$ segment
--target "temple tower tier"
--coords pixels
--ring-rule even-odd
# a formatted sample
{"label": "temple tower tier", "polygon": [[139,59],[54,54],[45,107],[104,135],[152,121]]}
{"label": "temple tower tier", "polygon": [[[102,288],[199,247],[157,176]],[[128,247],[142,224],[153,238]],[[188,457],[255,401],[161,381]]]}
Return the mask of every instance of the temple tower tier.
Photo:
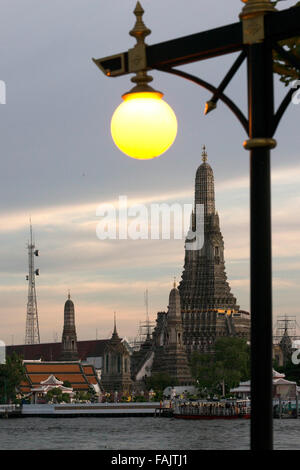
{"label": "temple tower tier", "polygon": [[193,383],[183,340],[183,329],[181,313],[180,294],[174,283],[174,286],[170,293],[168,311],[164,319],[162,328],[163,340],[163,347],[157,347],[155,353],[152,370],[152,374],[162,372],[167,374],[174,379],[174,383],[180,385],[190,385]]}

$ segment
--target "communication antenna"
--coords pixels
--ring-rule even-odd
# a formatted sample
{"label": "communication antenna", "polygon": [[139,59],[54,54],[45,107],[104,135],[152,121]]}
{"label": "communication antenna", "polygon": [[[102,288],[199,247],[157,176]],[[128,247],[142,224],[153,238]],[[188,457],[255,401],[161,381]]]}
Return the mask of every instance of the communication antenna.
{"label": "communication antenna", "polygon": [[29,270],[26,279],[28,282],[28,293],[27,310],[26,323],[25,344],[40,344],[40,339],[38,319],[37,300],[35,284],[35,276],[39,276],[39,269],[34,269],[34,256],[39,256],[39,251],[35,249],[35,245],[33,239],[31,219],[30,220],[30,240],[27,247],[28,248],[28,252]]}

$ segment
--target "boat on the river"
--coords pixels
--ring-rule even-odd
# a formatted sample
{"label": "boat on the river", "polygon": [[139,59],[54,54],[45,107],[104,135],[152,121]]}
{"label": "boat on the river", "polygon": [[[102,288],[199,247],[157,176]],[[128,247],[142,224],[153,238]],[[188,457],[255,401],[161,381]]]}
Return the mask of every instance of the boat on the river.
{"label": "boat on the river", "polygon": [[208,420],[221,419],[225,420],[240,419],[249,419],[251,415],[250,408],[250,400],[235,400],[233,401],[209,402],[205,401],[187,402],[180,402],[175,404],[173,413],[173,417],[179,419],[195,419]]}

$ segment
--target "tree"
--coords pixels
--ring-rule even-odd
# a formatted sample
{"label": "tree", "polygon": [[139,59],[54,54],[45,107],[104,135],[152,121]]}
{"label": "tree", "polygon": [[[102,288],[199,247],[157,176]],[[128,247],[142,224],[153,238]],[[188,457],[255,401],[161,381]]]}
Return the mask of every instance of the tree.
{"label": "tree", "polygon": [[163,391],[166,387],[178,385],[178,381],[166,373],[158,372],[160,373],[155,373],[149,377],[146,377],[145,381],[146,387],[148,391],[152,389],[155,393],[155,397],[158,401],[159,400],[163,398]]}
{"label": "tree", "polygon": [[297,365],[292,363],[290,360],[288,363],[283,366],[279,367],[281,366],[276,367],[277,371],[285,374],[285,379],[287,380],[296,382],[299,387],[300,383],[300,364]]}
{"label": "tree", "polygon": [[250,347],[244,339],[236,337],[224,337],[217,340],[215,346],[215,356],[217,362],[222,362],[226,371],[230,376],[230,371],[234,370],[239,372],[241,382],[250,379]]}
{"label": "tree", "polygon": [[87,391],[77,391],[75,395],[75,399],[78,401],[92,401],[92,399],[95,395],[95,394],[94,392],[93,394],[91,390]]}
{"label": "tree", "polygon": [[26,380],[25,369],[23,363],[22,357],[17,355],[18,354],[14,353],[12,355],[7,357],[5,364],[0,364],[0,399],[1,403],[15,402],[17,393],[21,383],[24,380]]}
{"label": "tree", "polygon": [[68,388],[72,388],[72,387],[71,383],[67,380],[66,379],[63,383],[63,386]]}
{"label": "tree", "polygon": [[250,349],[245,340],[235,337],[224,337],[217,340],[215,344],[215,350],[214,354],[207,354],[193,353],[191,360],[191,371],[193,376],[196,380],[199,390],[202,395],[208,395],[212,394],[223,395],[229,392],[230,388],[238,385],[240,381],[244,381],[250,378]]}
{"label": "tree", "polygon": [[50,401],[54,403],[60,403],[65,400],[63,400],[63,395],[62,390],[57,387],[56,387],[49,390],[46,395],[46,401],[48,402]]}

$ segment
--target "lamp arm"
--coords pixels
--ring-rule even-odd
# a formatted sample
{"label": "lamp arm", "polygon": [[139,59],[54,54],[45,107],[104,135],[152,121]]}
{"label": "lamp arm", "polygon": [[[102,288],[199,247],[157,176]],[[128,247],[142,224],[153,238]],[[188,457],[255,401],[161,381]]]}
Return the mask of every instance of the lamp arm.
{"label": "lamp arm", "polygon": [[223,93],[227,86],[230,82],[235,74],[238,70],[244,61],[247,56],[247,55],[244,49],[239,55],[234,63],[220,84],[210,101],[212,103],[216,104],[218,100],[221,93]]}
{"label": "lamp arm", "polygon": [[248,135],[249,135],[249,125],[248,121],[242,112],[234,102],[223,93],[215,87],[209,83],[200,78],[186,72],[176,69],[169,67],[155,67],[155,69],[161,71],[180,76],[188,80],[193,82],[217,95],[229,108],[237,118]]}

